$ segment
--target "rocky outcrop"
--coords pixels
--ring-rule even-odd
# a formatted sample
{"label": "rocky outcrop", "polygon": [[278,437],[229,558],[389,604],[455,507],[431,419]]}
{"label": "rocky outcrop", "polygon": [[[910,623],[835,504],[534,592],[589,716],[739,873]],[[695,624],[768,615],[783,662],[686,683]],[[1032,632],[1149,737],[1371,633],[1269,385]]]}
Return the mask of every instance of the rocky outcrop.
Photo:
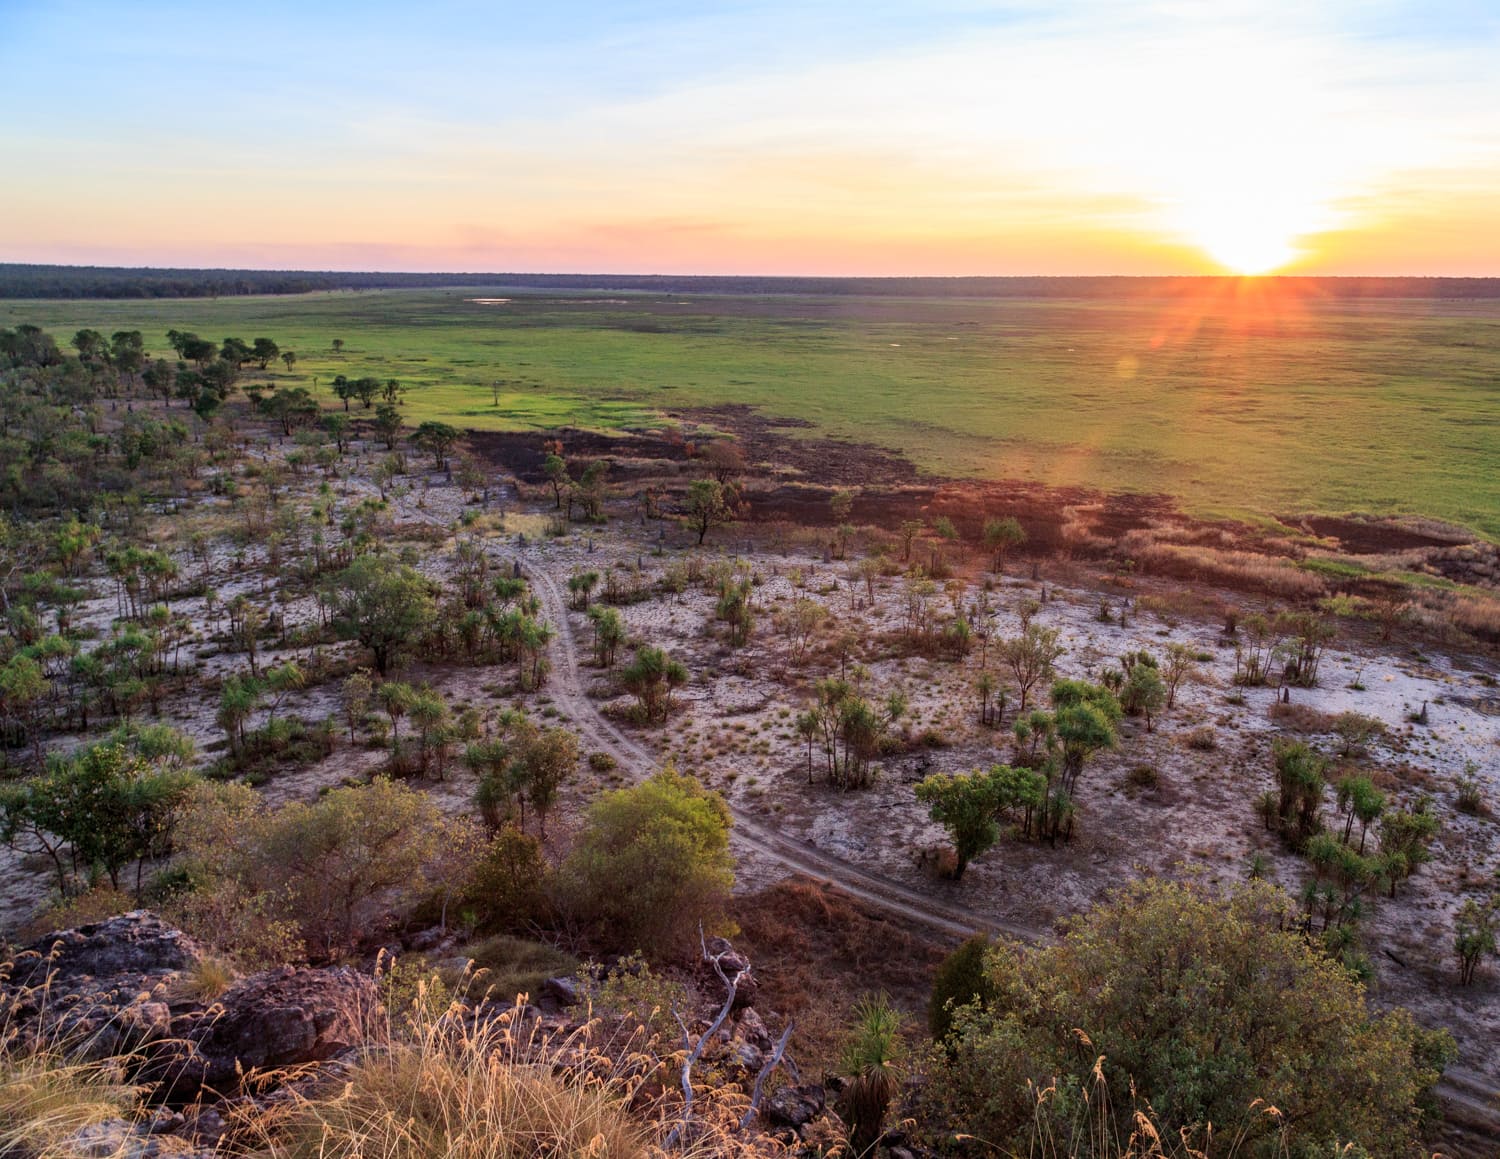
{"label": "rocky outcrop", "polygon": [[191,938],[147,910],[139,910],[74,929],[51,933],[37,940],[19,957],[11,981],[18,986],[35,986],[50,978],[52,986],[67,991],[99,979],[120,980],[131,978],[145,982],[179,974],[195,968],[203,959],[203,949]]}
{"label": "rocky outcrop", "polygon": [[824,1112],[826,1101],[825,1088],[818,1084],[804,1084],[796,1086],[784,1086],[775,1091],[765,1102],[762,1113],[766,1122],[775,1127],[800,1130]]}
{"label": "rocky outcrop", "polygon": [[[285,966],[240,979],[212,1003],[196,996],[204,952],[192,939],[148,911],[136,911],[105,921],[49,935],[16,956],[9,978],[0,973],[0,1007],[16,1034],[68,1045],[84,1056],[118,1060],[122,1078],[150,1092],[141,1118],[112,1120],[81,1130],[69,1142],[70,1153],[129,1159],[205,1156],[235,1142],[266,1111],[296,1098],[336,1088],[347,1079],[371,1028],[379,1025],[380,993],[374,977],[352,969]],[[788,1085],[762,1098],[766,1077],[783,1064],[799,1082],[784,1047],[752,1004],[758,988],[748,960],[719,938],[706,943],[697,998],[683,1016],[699,1042],[693,1055],[703,1082],[733,1082],[753,1093],[760,1127],[795,1145],[831,1123],[822,1086]],[[546,1010],[490,1001],[457,1005],[442,1017],[468,1033],[491,1033],[520,1019],[532,1035],[558,1043],[553,1065],[586,1073],[606,1058],[591,1046],[592,1035],[609,1020],[580,1013],[598,979],[549,978],[541,989]],[[439,940],[428,952],[433,959],[451,948]]]}
{"label": "rocky outcrop", "polygon": [[283,967],[244,978],[211,1004],[196,999],[187,977],[203,960],[203,950],[192,939],[148,911],[134,911],[105,921],[47,935],[16,956],[9,979],[0,979],[0,993],[13,1025],[20,1031],[68,1044],[80,1056],[90,1058],[129,1056],[137,1080],[155,1085],[157,1100],[179,1102],[195,1097],[204,1086],[225,1094],[253,1072],[318,1063],[358,1046],[379,999],[374,979],[346,968],[322,969]]}
{"label": "rocky outcrop", "polygon": [[101,1058],[137,1051],[168,1039],[174,1032],[173,994],[179,980],[202,961],[203,949],[192,939],[148,911],[134,911],[105,921],[46,935],[13,957],[9,978],[0,983],[11,1023],[71,1043],[76,1052],[86,1057]]}
{"label": "rocky outcrop", "polygon": [[380,1004],[375,980],[347,968],[317,969],[287,967],[250,976],[232,987],[186,1035],[196,1049],[202,1084],[220,1088],[234,1083],[241,1072],[281,1068],[328,1060],[361,1044],[370,1019]]}

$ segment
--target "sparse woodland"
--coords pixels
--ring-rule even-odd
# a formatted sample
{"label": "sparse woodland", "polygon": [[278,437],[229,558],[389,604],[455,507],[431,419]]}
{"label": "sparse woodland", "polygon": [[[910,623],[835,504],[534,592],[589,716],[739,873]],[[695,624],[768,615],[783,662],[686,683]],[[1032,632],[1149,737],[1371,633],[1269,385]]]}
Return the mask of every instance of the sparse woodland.
{"label": "sparse woodland", "polygon": [[[208,339],[189,332],[52,335],[28,326],[0,332],[0,938],[0,1155],[144,1154],[147,1122],[195,1152],[358,1155],[655,1154],[1405,1156],[1474,1147],[1500,1074],[1499,592],[1441,580],[1447,563],[1495,560],[1493,544],[1456,538],[1355,561],[1332,535],[1157,519],[1119,532],[1073,495],[1049,521],[978,498],[886,511],[855,486],[799,480],[802,519],[776,511],[777,467],[729,437],[675,427],[578,454],[567,431],[537,436],[528,468],[491,460],[456,426],[406,422],[404,385],[358,366],[311,390],[276,337]],[[155,1035],[121,1035],[48,1014],[33,964],[48,935],[147,909],[198,949],[171,974],[177,1014],[281,968],[371,988],[372,999],[335,1061],[341,1099],[309,1079],[270,1103],[227,1081],[178,1098]],[[206,1131],[205,1099],[233,1129]],[[89,1152],[101,1123],[125,1134]]]}

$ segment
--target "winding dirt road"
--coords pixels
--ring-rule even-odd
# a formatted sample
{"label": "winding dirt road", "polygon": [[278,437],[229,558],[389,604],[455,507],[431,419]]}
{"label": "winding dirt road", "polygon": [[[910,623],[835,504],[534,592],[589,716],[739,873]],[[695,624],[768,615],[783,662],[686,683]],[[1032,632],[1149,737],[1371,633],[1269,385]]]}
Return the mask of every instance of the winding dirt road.
{"label": "winding dirt road", "polygon": [[[949,936],[964,938],[977,931],[1000,933],[1029,943],[1048,939],[1047,931],[1001,922],[967,908],[944,903],[785,834],[742,809],[730,806],[734,821],[732,840],[763,858],[839,890],[866,903]],[[580,650],[567,605],[555,580],[544,568],[525,560],[517,561],[544,606],[547,619],[557,628],[553,646],[553,678],[547,688],[558,707],[567,713],[572,724],[593,748],[610,753],[621,766],[642,779],[660,765],[657,757],[602,715],[586,691],[579,659]],[[1476,1072],[1450,1067],[1436,1087],[1451,1121],[1489,1136],[1500,1132],[1500,1107],[1493,1082]]]}
{"label": "winding dirt road", "polygon": [[[836,887],[853,897],[946,934],[962,938],[981,930],[1000,933],[1031,942],[1047,936],[1044,931],[1002,923],[963,907],[948,905],[776,830],[742,808],[731,806],[734,822],[733,839],[761,856],[790,870]],[[579,648],[567,606],[555,580],[543,568],[521,561],[522,569],[544,606],[546,616],[557,630],[553,651],[553,677],[548,689],[558,706],[567,712],[575,728],[596,748],[611,754],[622,767],[643,778],[659,767],[659,759],[602,715],[587,694],[580,670]]]}

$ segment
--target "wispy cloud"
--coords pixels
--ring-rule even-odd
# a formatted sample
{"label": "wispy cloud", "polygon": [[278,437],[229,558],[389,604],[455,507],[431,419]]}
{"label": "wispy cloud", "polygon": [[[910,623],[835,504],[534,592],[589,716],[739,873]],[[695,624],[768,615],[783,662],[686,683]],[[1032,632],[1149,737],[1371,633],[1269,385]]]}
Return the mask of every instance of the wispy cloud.
{"label": "wispy cloud", "polygon": [[[168,245],[177,253],[360,254],[409,266],[482,268],[552,261],[574,268],[767,269],[771,260],[830,272],[1149,271],[1295,262],[1307,270],[1500,268],[1500,151],[1500,26],[1490,4],[1393,0],[1025,3],[692,5],[435,3],[414,23],[409,7],[273,4],[209,15],[182,5],[146,4],[131,28],[90,36],[106,14],[93,4],[19,5],[18,34],[0,49],[0,101],[37,111],[0,129],[9,172],[0,176],[0,257]],[[17,103],[57,53],[69,52],[68,92],[55,101]],[[1446,220],[1459,214],[1473,231],[1466,253],[1451,246]]]}

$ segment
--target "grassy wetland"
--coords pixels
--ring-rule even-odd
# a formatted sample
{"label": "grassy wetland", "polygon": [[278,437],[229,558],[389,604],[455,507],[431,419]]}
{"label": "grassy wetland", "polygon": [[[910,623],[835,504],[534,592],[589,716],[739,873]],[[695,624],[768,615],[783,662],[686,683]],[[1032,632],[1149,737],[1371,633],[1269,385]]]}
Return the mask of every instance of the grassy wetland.
{"label": "grassy wetland", "polygon": [[1276,282],[1216,280],[1171,297],[1105,299],[894,299],[779,295],[563,294],[489,287],[168,301],[0,302],[0,326],[31,321],[63,334],[82,326],[142,330],[158,354],[168,327],[188,328],[215,339],[224,334],[273,334],[299,361],[276,379],[325,389],[334,375],[394,377],[405,383],[408,421],[436,419],[474,430],[617,429],[650,427],[697,409],[740,403],[799,431],[891,449],[932,475],[1169,494],[1191,513],[1208,516],[1351,511],[1431,517],[1500,538],[1500,302],[1490,301],[1348,300],[1277,289]]}

